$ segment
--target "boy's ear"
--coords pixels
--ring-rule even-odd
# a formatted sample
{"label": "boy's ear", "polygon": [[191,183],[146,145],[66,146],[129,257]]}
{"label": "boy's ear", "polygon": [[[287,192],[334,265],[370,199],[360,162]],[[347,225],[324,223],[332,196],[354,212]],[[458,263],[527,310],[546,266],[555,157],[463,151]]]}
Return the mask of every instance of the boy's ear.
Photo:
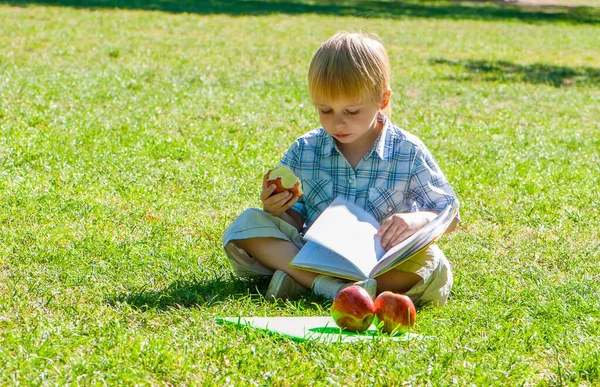
{"label": "boy's ear", "polygon": [[385,109],[389,106],[392,92],[390,89],[387,89],[384,93],[382,98],[380,106],[380,110],[384,110]]}

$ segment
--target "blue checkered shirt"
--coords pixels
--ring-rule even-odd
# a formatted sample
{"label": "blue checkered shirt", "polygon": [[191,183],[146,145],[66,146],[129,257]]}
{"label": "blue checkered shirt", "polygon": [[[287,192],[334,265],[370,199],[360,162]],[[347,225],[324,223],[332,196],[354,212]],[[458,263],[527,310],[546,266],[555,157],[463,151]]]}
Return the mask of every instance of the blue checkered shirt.
{"label": "blue checkered shirt", "polygon": [[458,208],[459,203],[453,190],[431,154],[417,137],[393,125],[386,119],[383,130],[371,149],[353,169],[339,150],[333,138],[322,128],[316,129],[298,138],[282,158],[281,163],[289,166],[300,179],[302,183],[304,194],[292,208],[304,218],[306,227],[310,226],[335,198],[340,195],[362,207],[374,215],[380,223],[391,214],[424,210],[442,211],[449,203]]}

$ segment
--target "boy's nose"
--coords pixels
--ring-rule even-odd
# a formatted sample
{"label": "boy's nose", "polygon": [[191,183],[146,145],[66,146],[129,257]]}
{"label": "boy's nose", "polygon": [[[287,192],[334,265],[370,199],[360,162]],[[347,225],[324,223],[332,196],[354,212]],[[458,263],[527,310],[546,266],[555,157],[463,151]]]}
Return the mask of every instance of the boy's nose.
{"label": "boy's nose", "polygon": [[334,127],[343,127],[345,123],[343,116],[335,114],[333,118],[333,123]]}

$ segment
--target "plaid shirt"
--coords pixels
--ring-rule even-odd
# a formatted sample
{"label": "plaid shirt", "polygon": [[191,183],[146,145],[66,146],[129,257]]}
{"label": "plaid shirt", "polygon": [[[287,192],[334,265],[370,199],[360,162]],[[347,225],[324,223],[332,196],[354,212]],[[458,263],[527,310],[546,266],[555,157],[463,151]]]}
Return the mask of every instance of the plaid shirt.
{"label": "plaid shirt", "polygon": [[453,190],[431,154],[417,137],[393,125],[386,119],[383,130],[371,148],[354,170],[339,150],[333,138],[322,128],[316,129],[298,138],[282,158],[281,163],[289,166],[302,182],[304,194],[292,208],[304,218],[306,227],[309,227],[338,194],[369,211],[380,223],[391,214],[424,210],[442,211],[449,203],[458,208],[459,203]]}

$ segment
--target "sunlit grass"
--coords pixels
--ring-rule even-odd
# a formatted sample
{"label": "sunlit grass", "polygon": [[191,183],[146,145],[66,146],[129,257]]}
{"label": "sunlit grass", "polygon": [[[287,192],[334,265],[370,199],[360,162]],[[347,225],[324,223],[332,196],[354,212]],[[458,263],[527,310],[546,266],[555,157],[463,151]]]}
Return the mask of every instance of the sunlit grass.
{"label": "sunlit grass", "polygon": [[[594,385],[600,383],[600,302],[598,296],[600,241],[600,36],[598,24],[493,18],[468,19],[414,16],[365,18],[328,14],[272,12],[254,15],[218,13],[177,13],[132,9],[0,6],[0,384],[36,384],[313,385],[393,384],[434,385]],[[292,341],[214,324],[216,316],[304,316],[328,314],[330,304],[314,297],[291,303],[268,303],[260,295],[268,281],[235,279],[219,243],[224,228],[245,208],[257,205],[262,171],[275,165],[292,140],[319,124],[307,96],[305,80],[309,60],[319,43],[338,30],[360,28],[378,33],[388,47],[393,69],[393,120],[421,138],[432,151],[459,195],[463,221],[459,230],[440,242],[455,267],[455,284],[449,305],[443,309],[419,310],[417,331],[434,339],[419,342],[330,346]]]}

